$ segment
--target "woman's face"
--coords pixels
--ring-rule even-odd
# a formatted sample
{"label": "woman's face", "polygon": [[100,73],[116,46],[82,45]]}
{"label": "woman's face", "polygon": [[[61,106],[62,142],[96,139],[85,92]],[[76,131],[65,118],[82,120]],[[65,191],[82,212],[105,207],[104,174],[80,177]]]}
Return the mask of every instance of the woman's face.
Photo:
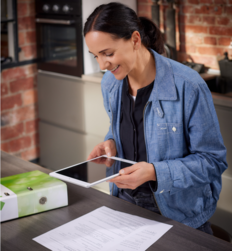
{"label": "woman's face", "polygon": [[100,66],[101,70],[105,70],[106,69],[110,71],[114,74],[115,78],[119,80],[123,79],[132,71],[135,66],[136,60],[136,54],[137,48],[136,50],[135,40],[133,36],[129,40],[119,39],[115,39],[108,33],[96,31],[92,31],[86,34],[85,39],[87,45],[89,49],[89,52],[93,54]]}

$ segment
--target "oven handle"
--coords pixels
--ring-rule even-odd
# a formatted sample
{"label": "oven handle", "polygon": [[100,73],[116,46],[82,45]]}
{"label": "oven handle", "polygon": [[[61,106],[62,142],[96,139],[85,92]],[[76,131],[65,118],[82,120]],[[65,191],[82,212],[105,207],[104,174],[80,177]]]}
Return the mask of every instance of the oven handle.
{"label": "oven handle", "polygon": [[74,23],[76,22],[73,20],[60,20],[50,19],[40,18],[36,18],[36,23],[42,23],[55,24],[59,24],[70,25]]}

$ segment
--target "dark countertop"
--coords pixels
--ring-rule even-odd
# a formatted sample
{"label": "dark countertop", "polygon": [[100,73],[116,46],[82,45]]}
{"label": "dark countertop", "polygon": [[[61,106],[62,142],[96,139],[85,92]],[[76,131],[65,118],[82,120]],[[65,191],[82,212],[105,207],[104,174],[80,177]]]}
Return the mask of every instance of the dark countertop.
{"label": "dark countertop", "polygon": [[[29,216],[4,222],[1,225],[1,246],[2,250],[7,251],[21,250],[24,251],[49,250],[31,239],[59,226],[60,226],[97,208],[103,206],[116,210],[169,224],[174,226],[169,231],[148,249],[149,250],[169,251],[176,250],[180,251],[195,250],[232,250],[232,245],[222,240],[189,227],[170,219],[164,217],[115,197],[103,193],[91,188],[87,189],[73,184],[67,184],[68,188],[69,206]],[[51,171],[3,152],[1,152],[1,177],[3,177],[35,170],[39,170],[46,173]]]}

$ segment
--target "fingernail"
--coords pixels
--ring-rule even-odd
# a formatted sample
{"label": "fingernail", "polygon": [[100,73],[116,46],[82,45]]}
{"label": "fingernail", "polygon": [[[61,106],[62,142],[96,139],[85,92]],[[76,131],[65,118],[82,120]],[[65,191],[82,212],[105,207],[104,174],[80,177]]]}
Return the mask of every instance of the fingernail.
{"label": "fingernail", "polygon": [[107,154],[108,157],[111,157],[111,153],[109,151]]}
{"label": "fingernail", "polygon": [[124,170],[122,170],[124,169],[120,170],[120,174],[124,174]]}

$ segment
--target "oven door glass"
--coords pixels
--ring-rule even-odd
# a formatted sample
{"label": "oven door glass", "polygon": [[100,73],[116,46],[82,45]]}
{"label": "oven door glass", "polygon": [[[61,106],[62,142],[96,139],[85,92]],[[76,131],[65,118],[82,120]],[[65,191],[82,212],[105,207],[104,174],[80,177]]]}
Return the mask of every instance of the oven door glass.
{"label": "oven door glass", "polygon": [[44,53],[44,57],[46,61],[54,64],[66,65],[75,67],[76,65],[77,67],[77,58],[76,37],[76,32],[75,27],[69,27],[71,26],[66,27],[50,25],[46,25],[45,27],[44,25],[44,35],[43,33],[44,40],[43,49]]}
{"label": "oven door glass", "polygon": [[42,61],[39,65],[39,69],[67,74],[72,75],[81,76],[83,71],[82,52],[82,36],[80,27],[75,24],[70,25],[44,24],[39,24],[38,28],[39,32],[37,37],[39,41],[38,46],[38,53]]}

